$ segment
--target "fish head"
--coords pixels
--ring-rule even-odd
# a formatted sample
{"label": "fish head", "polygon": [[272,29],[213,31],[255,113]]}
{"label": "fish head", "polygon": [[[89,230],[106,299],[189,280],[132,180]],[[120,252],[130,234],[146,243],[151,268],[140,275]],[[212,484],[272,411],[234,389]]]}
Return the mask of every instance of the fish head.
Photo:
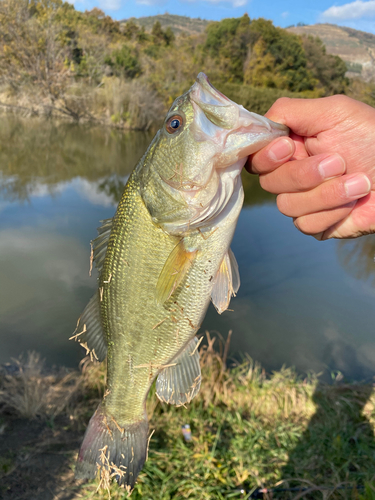
{"label": "fish head", "polygon": [[241,184],[237,181],[248,156],[257,151],[279,136],[288,135],[289,131],[287,127],[247,110],[229,99],[219,91],[213,87],[204,73],[200,73],[190,90],[175,100],[166,116],[163,126],[156,135],[143,169],[141,182],[142,196],[154,222],[172,234],[181,235],[200,227],[208,226],[225,208],[234,192]]}

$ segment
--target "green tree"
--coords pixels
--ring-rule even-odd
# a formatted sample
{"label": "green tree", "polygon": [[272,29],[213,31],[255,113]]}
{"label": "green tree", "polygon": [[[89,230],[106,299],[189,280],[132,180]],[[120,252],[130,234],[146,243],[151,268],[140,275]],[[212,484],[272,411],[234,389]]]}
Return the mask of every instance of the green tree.
{"label": "green tree", "polygon": [[345,76],[347,69],[345,62],[340,57],[332,55],[326,53],[326,49],[323,43],[319,38],[315,38],[311,36],[303,36],[302,39],[304,49],[307,61],[307,67],[315,78],[320,82],[320,86],[324,89],[325,95],[330,95],[345,92],[348,84],[348,80]]}
{"label": "green tree", "polygon": [[107,58],[105,62],[113,67],[115,73],[119,76],[123,75],[127,78],[132,79],[140,75],[141,71],[141,66],[137,55],[134,49],[133,49],[127,45],[123,45],[121,48],[113,51],[110,57]]}
{"label": "green tree", "polygon": [[171,27],[167,27],[167,28],[164,33],[164,37],[166,45],[170,45],[173,43],[175,39],[175,35]]}
{"label": "green tree", "polygon": [[[289,33],[282,29],[273,26],[272,22],[264,19],[257,19],[251,23],[251,27],[253,44],[251,48],[253,52],[250,55],[245,72],[246,76],[244,81],[251,82],[252,78],[252,71],[259,72],[256,67],[264,65],[263,58],[268,56],[268,61],[270,61],[269,54],[273,60],[275,77],[271,81],[271,86],[287,89],[291,91],[299,92],[314,89],[317,83],[311,72],[307,67],[307,58],[300,37]],[[254,51],[255,44],[257,44],[257,50]],[[258,42],[261,38],[262,43]]]}
{"label": "green tree", "polygon": [[154,44],[158,44],[156,45],[163,43],[165,40],[165,35],[163,30],[159,21],[156,21],[153,26],[152,29],[151,33],[153,40]]}
{"label": "green tree", "polygon": [[131,19],[130,20],[126,22],[123,26],[123,35],[129,40],[135,38],[138,34],[140,30],[139,26]]}
{"label": "green tree", "polygon": [[240,18],[233,18],[225,19],[219,22],[214,22],[209,24],[206,30],[206,39],[204,45],[204,50],[210,57],[216,61],[221,70],[225,75],[225,79],[230,81],[239,82],[243,82],[243,68],[252,38],[251,24],[249,16],[246,14]]}

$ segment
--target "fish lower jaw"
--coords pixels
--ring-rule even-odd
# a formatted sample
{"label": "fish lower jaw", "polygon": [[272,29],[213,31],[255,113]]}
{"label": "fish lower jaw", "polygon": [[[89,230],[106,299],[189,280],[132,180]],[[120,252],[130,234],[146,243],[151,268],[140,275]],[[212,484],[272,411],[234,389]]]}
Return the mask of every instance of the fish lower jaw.
{"label": "fish lower jaw", "polygon": [[201,233],[203,237],[205,232],[211,232],[219,227],[226,219],[230,219],[234,210],[236,213],[235,219],[238,215],[237,212],[242,207],[243,201],[243,191],[241,179],[239,175],[232,176],[228,175],[226,180],[208,205],[197,212],[196,216],[187,221],[182,221],[179,223],[166,223],[162,226],[164,231],[173,236],[185,237],[194,233]]}

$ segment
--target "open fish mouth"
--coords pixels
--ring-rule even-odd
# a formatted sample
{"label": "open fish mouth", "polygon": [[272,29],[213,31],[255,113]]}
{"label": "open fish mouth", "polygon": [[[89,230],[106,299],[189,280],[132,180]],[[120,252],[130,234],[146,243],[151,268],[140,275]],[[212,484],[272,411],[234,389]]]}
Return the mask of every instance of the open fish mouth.
{"label": "open fish mouth", "polygon": [[190,91],[190,99],[193,105],[195,115],[192,129],[194,136],[197,141],[211,140],[219,146],[221,150],[215,160],[215,168],[222,168],[228,167],[240,159],[248,156],[279,136],[288,135],[289,129],[284,125],[273,122],[265,117],[249,111],[242,106],[235,103],[215,88],[209,81],[207,76],[203,73],[199,73],[196,81]]}

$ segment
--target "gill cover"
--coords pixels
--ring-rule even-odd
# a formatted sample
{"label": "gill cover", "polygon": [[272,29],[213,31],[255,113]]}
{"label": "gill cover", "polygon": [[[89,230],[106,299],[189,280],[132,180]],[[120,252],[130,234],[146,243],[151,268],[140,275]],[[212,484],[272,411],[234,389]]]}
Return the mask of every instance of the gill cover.
{"label": "gill cover", "polygon": [[167,115],[163,126],[156,135],[145,157],[139,172],[142,198],[154,222],[170,234],[183,236],[199,228],[211,226],[224,210],[233,196],[240,197],[241,186],[239,176],[247,157],[279,136],[288,134],[287,127],[275,123],[262,116],[252,113],[229,99],[211,85],[206,75],[200,73],[190,90],[175,100]]}

